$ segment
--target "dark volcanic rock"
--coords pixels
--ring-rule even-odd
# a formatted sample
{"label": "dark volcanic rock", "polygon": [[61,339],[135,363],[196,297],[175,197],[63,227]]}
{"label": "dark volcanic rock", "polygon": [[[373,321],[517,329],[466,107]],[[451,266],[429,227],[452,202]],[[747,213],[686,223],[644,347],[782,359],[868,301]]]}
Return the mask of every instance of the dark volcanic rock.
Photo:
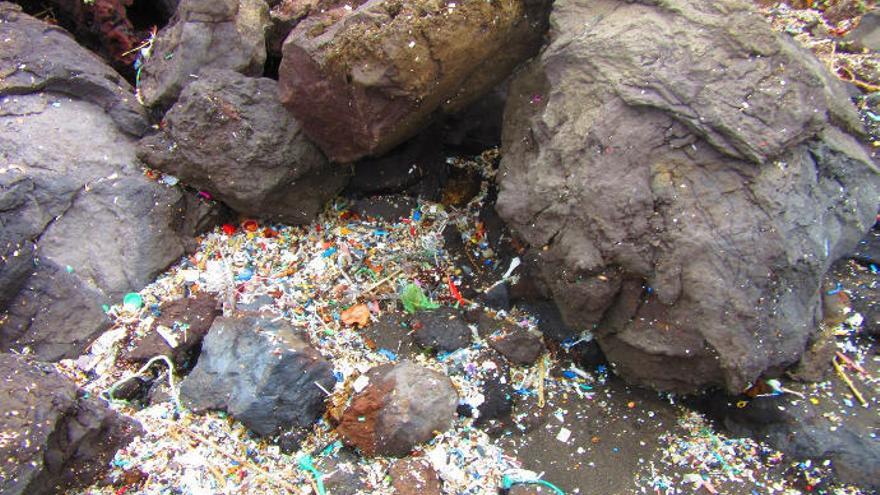
{"label": "dark volcanic rock", "polygon": [[451,426],[458,399],[457,392],[448,377],[435,371],[415,365],[408,360],[395,365],[388,364],[375,367],[368,372],[369,385],[352,399],[351,403],[343,414],[338,430],[345,441],[361,450],[365,455],[404,456],[417,445],[429,441],[438,432],[443,432]]}
{"label": "dark volcanic rock", "polygon": [[62,31],[20,13],[18,7],[0,3],[0,20],[9,39],[0,49],[3,71],[0,77],[0,162],[4,168],[0,176],[0,306],[9,316],[0,323],[0,349],[30,347],[45,361],[74,356],[109,324],[101,305],[118,302],[125,293],[139,290],[183,254],[202,212],[176,188],[166,187],[146,178],[135,155],[134,138],[148,125],[126,82]]}
{"label": "dark volcanic rock", "polygon": [[809,459],[818,461],[830,459],[832,468],[840,481],[872,490],[880,490],[880,442],[866,431],[859,431],[845,422],[832,431],[827,420],[819,415],[807,401],[797,406],[791,405],[786,397],[761,397],[751,400],[745,408],[733,406],[733,401],[726,401],[720,397],[712,401],[715,406],[714,414],[722,418],[725,426],[737,436],[752,436],[770,445],[795,459]]}
{"label": "dark volcanic rock", "polygon": [[186,86],[200,78],[199,73],[206,69],[227,69],[251,76],[261,76],[266,58],[265,31],[269,24],[268,7],[263,0],[181,0],[173,23],[160,31],[153,42],[150,58],[146,60],[141,70],[138,88],[146,106],[165,109],[171,106]]}
{"label": "dark volcanic rock", "polygon": [[412,458],[407,458],[396,461],[392,466],[389,471],[392,481],[392,485],[396,495],[440,495],[442,492],[439,478],[437,473],[431,465],[425,460]]}
{"label": "dark volcanic rock", "polygon": [[510,309],[510,296],[508,284],[505,282],[501,282],[493,286],[480,297],[481,301],[486,307],[498,310],[504,310],[506,311]]}
{"label": "dark volcanic rock", "polygon": [[541,253],[540,275],[569,325],[595,331],[598,341],[617,372],[629,381],[665,390],[690,391],[717,385],[736,393],[768,369],[783,367],[797,362],[817,324],[821,277],[835,259],[847,253],[874,222],[880,178],[868,155],[852,135],[861,127],[843,86],[815,58],[786,36],[777,35],[746,2],[681,0],[646,2],[560,0],[554,3],[552,43],[512,81],[505,118],[498,212],[522,238]]}
{"label": "dark volcanic rock", "polygon": [[98,400],[83,398],[83,393],[68,379],[57,372],[52,365],[37,363],[21,355],[0,354],[0,424],[4,437],[0,444],[0,493],[11,495],[38,495],[59,493],[95,483],[106,470],[117,449],[125,445],[140,429],[139,425],[120,416]]}
{"label": "dark volcanic rock", "polygon": [[880,229],[874,228],[860,241],[853,252],[850,257],[867,266],[873,264],[880,270]]}
{"label": "dark volcanic rock", "polygon": [[161,133],[142,139],[138,155],[151,166],[177,176],[186,184],[209,192],[235,210],[248,215],[296,224],[310,223],[327,201],[341,190],[347,181],[348,171],[343,167],[330,165],[317,147],[306,138],[299,125],[277,101],[275,80],[263,78],[249,78],[230,70],[203,70],[198,80],[188,85],[177,102],[166,115]]}
{"label": "dark volcanic rock", "polygon": [[143,401],[148,398],[148,394],[153,384],[152,382],[139,377],[131,377],[117,385],[112,394],[113,399],[128,401]]}
{"label": "dark volcanic rock", "polygon": [[516,65],[536,52],[546,28],[548,1],[514,1],[501,3],[467,2],[453,6],[424,0],[406,2],[371,0],[349,11],[334,10],[322,15],[314,15],[299,23],[285,40],[279,76],[281,100],[305,125],[306,131],[335,162],[351,162],[368,155],[382,154],[419,132],[430,120],[436,111],[454,113],[502,81]]}
{"label": "dark volcanic rock", "polygon": [[[116,128],[113,121],[100,108],[86,102],[51,93],[0,97],[0,161],[13,167],[0,176],[0,245],[5,263],[0,266],[0,308],[6,307],[10,318],[1,324],[0,345],[4,348],[30,346],[44,360],[73,357],[110,323],[100,307],[119,301],[125,293],[139,290],[183,254],[189,237],[180,232],[188,206],[179,189],[155,183],[144,176],[135,155],[134,141]],[[46,136],[53,136],[53,146],[42,145]]]}
{"label": "dark volcanic rock", "polygon": [[[7,2],[0,2],[0,22],[3,26],[4,40],[0,47],[0,97],[40,92],[63,93],[94,104],[104,109],[122,131],[139,137],[148,129],[143,110],[136,100],[133,89],[119,74],[109,67],[97,56],[81,46],[64,30],[50,25],[22,13],[20,6]],[[8,102],[3,105],[5,115],[9,111]]]}
{"label": "dark volcanic rock", "polygon": [[[159,306],[160,315],[146,334],[132,343],[129,350],[122,353],[122,359],[138,363],[143,363],[156,356],[163,355],[170,357],[179,369],[183,369],[192,356],[193,351],[200,345],[210,329],[218,312],[218,300],[212,295],[203,291],[194,297],[170,301]],[[177,346],[172,348],[156,328],[161,326],[177,338]]]}
{"label": "dark volcanic rock", "polygon": [[859,21],[858,26],[847,34],[843,40],[853,43],[856,48],[876,51],[880,50],[880,9],[875,9],[862,16]]}
{"label": "dark volcanic rock", "polygon": [[391,351],[401,360],[413,358],[420,350],[409,335],[410,328],[404,325],[404,318],[397,314],[387,313],[381,316],[377,322],[359,330],[359,334],[363,337],[368,347],[379,350],[384,349]]}
{"label": "dark volcanic rock", "polygon": [[409,324],[414,331],[413,339],[419,346],[437,351],[450,352],[469,346],[472,340],[472,333],[460,311],[445,306],[432,311],[420,311],[415,313]]}
{"label": "dark volcanic rock", "polygon": [[401,194],[431,200],[439,200],[440,190],[446,179],[448,171],[446,156],[441,143],[436,134],[437,129],[432,126],[413,138],[378,158],[367,158],[357,161],[353,166],[353,176],[344,193],[354,197]]}
{"label": "dark volcanic rock", "polygon": [[503,323],[493,332],[487,336],[487,340],[490,346],[511,362],[517,365],[532,365],[546,350],[543,343],[540,338],[532,334],[526,329],[507,323]]}
{"label": "dark volcanic rock", "polygon": [[216,319],[204,341],[201,354],[195,368],[181,384],[181,402],[196,411],[223,409],[256,433],[263,435],[271,435],[291,426],[307,427],[316,421],[325,410],[325,394],[315,383],[330,391],[336,382],[330,365],[316,350],[298,336],[293,328],[282,322],[275,323],[253,317],[235,318],[220,317]]}

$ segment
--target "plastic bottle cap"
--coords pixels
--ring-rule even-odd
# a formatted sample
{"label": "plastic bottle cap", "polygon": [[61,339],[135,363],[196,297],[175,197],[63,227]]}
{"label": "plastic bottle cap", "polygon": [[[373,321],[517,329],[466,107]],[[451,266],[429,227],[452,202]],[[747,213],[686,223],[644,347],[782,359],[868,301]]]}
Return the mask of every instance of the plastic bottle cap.
{"label": "plastic bottle cap", "polygon": [[136,310],[142,308],[144,304],[143,299],[140,294],[136,293],[129,293],[124,296],[123,305],[128,309]]}

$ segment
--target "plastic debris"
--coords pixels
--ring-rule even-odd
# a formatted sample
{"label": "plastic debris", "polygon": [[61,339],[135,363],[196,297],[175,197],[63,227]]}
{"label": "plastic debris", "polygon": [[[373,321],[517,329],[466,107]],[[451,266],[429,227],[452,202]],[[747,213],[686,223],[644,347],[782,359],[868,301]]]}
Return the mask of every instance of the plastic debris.
{"label": "plastic debris", "polygon": [[409,313],[413,313],[420,310],[431,310],[439,308],[439,304],[429,299],[420,287],[411,283],[405,286],[401,292],[400,297],[405,311]]}

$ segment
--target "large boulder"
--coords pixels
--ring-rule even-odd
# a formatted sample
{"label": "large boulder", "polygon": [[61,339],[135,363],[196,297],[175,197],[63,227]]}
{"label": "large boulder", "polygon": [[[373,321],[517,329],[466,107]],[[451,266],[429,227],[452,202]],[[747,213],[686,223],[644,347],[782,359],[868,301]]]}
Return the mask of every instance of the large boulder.
{"label": "large boulder", "polygon": [[388,364],[375,367],[366,374],[368,385],[353,397],[350,404],[343,414],[337,430],[347,443],[356,447],[367,455],[404,456],[419,444],[429,441],[438,433],[451,427],[458,401],[458,395],[451,380],[441,373],[415,364],[410,361],[404,361],[398,364]]}
{"label": "large boulder", "polygon": [[14,62],[15,71],[0,79],[0,250],[0,309],[6,316],[0,319],[0,349],[29,347],[45,361],[75,356],[110,323],[101,306],[119,301],[125,293],[139,290],[183,254],[200,215],[198,204],[183,195],[178,188],[164,186],[145,177],[135,154],[135,135],[148,126],[134,99],[133,89],[67,35],[20,12],[18,7],[0,3],[0,17],[10,42],[0,47],[0,58]]}
{"label": "large boulder", "polygon": [[172,105],[186,86],[199,79],[199,73],[205,69],[228,69],[252,76],[262,75],[266,57],[265,32],[269,24],[268,5],[262,0],[181,0],[172,23],[160,31],[153,41],[150,56],[140,70],[138,89],[145,105],[165,110]]}
{"label": "large boulder", "polygon": [[820,279],[833,261],[850,250],[874,222],[880,183],[877,170],[853,134],[859,131],[858,117],[841,84],[810,54],[787,37],[776,35],[748,3],[736,0],[644,2],[559,0],[554,5],[552,43],[512,83],[505,118],[498,212],[540,255],[539,273],[569,326],[593,329],[607,357],[627,380],[657,388],[685,392],[716,385],[737,392],[766,371],[795,363],[802,354],[819,318]]}
{"label": "large boulder", "polygon": [[345,186],[349,173],[344,167],[331,166],[318,148],[306,138],[299,124],[277,101],[275,81],[265,78],[250,78],[230,70],[203,70],[198,81],[189,84],[178,101],[166,115],[161,132],[142,139],[139,149],[139,156],[153,167],[175,175],[188,185],[208,191],[217,199],[243,214],[296,224],[308,223],[322,210],[326,202]]}
{"label": "large boulder", "polygon": [[0,48],[0,95],[28,94],[41,91],[63,93],[97,105],[104,109],[123,132],[140,136],[149,128],[143,110],[137,101],[129,84],[98,57],[75,42],[68,32],[24,14],[19,6],[8,2],[0,2],[0,25],[3,25],[4,38]]}
{"label": "large boulder", "polygon": [[6,495],[39,495],[60,493],[97,482],[106,470],[117,449],[125,445],[140,429],[137,424],[117,414],[96,398],[89,398],[68,379],[56,371],[52,365],[36,362],[20,355],[0,354],[0,393],[4,399],[0,403],[0,456],[0,492]]}
{"label": "large boulder", "polygon": [[336,383],[330,364],[288,324],[249,317],[218,317],[203,342],[202,352],[194,369],[180,385],[181,403],[197,412],[209,410],[224,410],[259,435],[272,435],[292,426],[307,427],[313,424],[325,411],[325,390],[331,390]]}
{"label": "large boulder", "polygon": [[279,77],[281,99],[330,158],[338,162],[351,162],[365,156],[381,154],[413,136],[425,126],[436,112],[455,113],[506,78],[515,65],[536,53],[546,29],[549,0],[506,0],[499,2],[463,2],[456,4],[423,0],[408,2],[392,0],[371,0],[350,9],[335,9],[322,14],[311,15],[296,26],[285,41]]}

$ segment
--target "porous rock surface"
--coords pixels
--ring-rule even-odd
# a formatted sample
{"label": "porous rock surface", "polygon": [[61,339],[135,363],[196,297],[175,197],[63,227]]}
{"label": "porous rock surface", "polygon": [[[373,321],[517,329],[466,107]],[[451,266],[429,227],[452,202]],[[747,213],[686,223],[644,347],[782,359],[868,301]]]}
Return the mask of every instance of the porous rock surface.
{"label": "porous rock surface", "polygon": [[285,41],[279,76],[280,96],[283,102],[303,124],[306,132],[333,161],[347,163],[369,155],[380,155],[418,133],[430,120],[435,112],[455,113],[506,78],[514,67],[538,50],[545,28],[549,1],[505,0],[498,2],[461,2],[456,4],[430,1],[369,0],[349,9],[333,9],[322,14],[314,14],[299,22]]}
{"label": "porous rock surface", "polygon": [[647,2],[560,0],[554,4],[550,45],[512,81],[505,117],[498,212],[539,254],[539,275],[569,325],[593,330],[608,359],[627,380],[661,389],[686,392],[717,385],[736,393],[767,370],[788,366],[799,360],[820,316],[820,278],[834,260],[848,252],[875,221],[879,181],[876,168],[857,140],[858,118],[842,86],[815,58],[788,38],[775,34],[749,3],[736,0]]}
{"label": "porous rock surface", "polygon": [[207,69],[230,69],[252,77],[262,75],[266,57],[265,32],[269,25],[268,5],[262,0],[182,0],[170,25],[160,31],[153,41],[149,56],[140,71],[138,89],[145,105],[165,110],[173,104],[186,86],[197,80],[201,71]]}
{"label": "porous rock surface", "polygon": [[436,432],[442,432],[451,427],[458,400],[458,395],[451,381],[447,376],[433,370],[419,366],[410,361],[404,361],[398,364],[388,364],[375,367],[366,374],[370,383],[359,393],[353,397],[351,403],[344,412],[337,430],[348,444],[355,446],[367,455],[404,456],[416,446],[433,438]]}
{"label": "porous rock surface", "polygon": [[29,348],[44,361],[76,356],[89,342],[110,324],[101,307],[119,301],[125,293],[141,289],[184,253],[204,210],[177,189],[147,179],[135,154],[135,137],[148,125],[133,96],[133,88],[63,32],[22,13],[18,7],[4,2],[0,7],[0,24],[10,41],[0,45],[0,58],[13,64],[3,65],[4,77],[0,77],[0,306],[6,317],[0,320],[0,346],[3,350]]}
{"label": "porous rock surface", "polygon": [[117,449],[125,445],[140,429],[139,425],[109,409],[106,404],[95,398],[86,398],[74,383],[56,371],[51,364],[37,362],[28,357],[11,354],[0,354],[0,394],[4,398],[0,403],[0,452],[0,492],[6,495],[39,495],[61,493],[67,490],[92,484],[106,471]]}
{"label": "porous rock surface", "polygon": [[343,167],[331,166],[318,148],[306,138],[299,123],[277,101],[276,81],[265,78],[249,78],[231,70],[204,70],[198,80],[188,85],[177,102],[166,114],[161,131],[142,140],[137,154],[149,165],[178,177],[187,185],[206,191],[240,213],[257,217],[294,224],[303,224],[312,221],[330,199],[344,187],[350,172]]}
{"label": "porous rock surface", "polygon": [[197,412],[209,410],[224,410],[259,435],[272,435],[292,426],[309,427],[322,415],[325,409],[325,394],[318,385],[329,391],[334,387],[335,379],[330,364],[288,324],[248,316],[217,318],[203,342],[202,350],[195,368],[180,385],[181,403]]}

